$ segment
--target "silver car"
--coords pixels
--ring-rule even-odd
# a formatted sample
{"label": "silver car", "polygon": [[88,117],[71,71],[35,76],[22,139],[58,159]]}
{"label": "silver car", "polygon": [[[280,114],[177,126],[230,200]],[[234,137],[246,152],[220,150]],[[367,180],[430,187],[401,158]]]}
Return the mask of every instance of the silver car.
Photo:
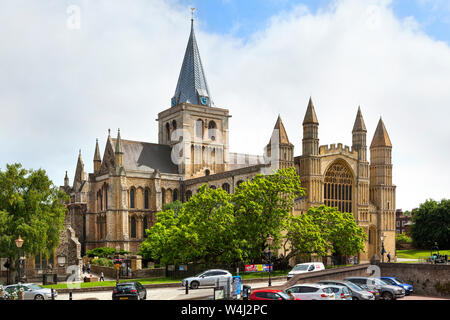
{"label": "silver car", "polygon": [[375,300],[375,296],[371,293],[370,292],[363,289],[359,286],[351,282],[346,281],[334,280],[322,280],[316,283],[326,285],[332,285],[345,286],[350,291],[352,298],[352,300]]}
{"label": "silver car", "polygon": [[[52,296],[51,289],[43,288],[38,285],[30,283],[25,284],[17,284],[6,286],[5,285],[4,290],[9,294],[15,293],[14,292],[18,293],[22,287],[24,291],[24,300],[51,300]],[[58,295],[55,289],[54,292],[55,299]]]}
{"label": "silver car", "polygon": [[218,281],[222,285],[230,278],[232,281],[232,276],[230,272],[226,270],[216,269],[212,269],[201,273],[193,277],[190,277],[183,279],[182,284],[184,286],[188,285],[192,289],[196,289],[201,286],[215,286]]}

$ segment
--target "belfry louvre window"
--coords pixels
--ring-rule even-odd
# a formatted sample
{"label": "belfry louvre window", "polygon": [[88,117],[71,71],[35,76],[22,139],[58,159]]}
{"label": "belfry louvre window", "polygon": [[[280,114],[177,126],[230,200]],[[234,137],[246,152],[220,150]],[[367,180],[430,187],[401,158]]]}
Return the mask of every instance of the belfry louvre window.
{"label": "belfry louvre window", "polygon": [[349,168],[344,163],[340,162],[336,162],[329,168],[325,176],[324,181],[324,205],[332,207],[337,207],[339,211],[344,212],[352,212],[352,191],[353,177],[351,172]]}

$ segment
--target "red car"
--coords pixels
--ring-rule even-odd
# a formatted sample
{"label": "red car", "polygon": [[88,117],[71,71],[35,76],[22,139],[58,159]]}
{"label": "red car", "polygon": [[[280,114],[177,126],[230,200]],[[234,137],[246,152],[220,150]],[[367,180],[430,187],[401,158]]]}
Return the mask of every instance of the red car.
{"label": "red car", "polygon": [[[260,290],[256,290],[252,291],[250,298],[250,300],[291,300],[290,296],[286,293],[281,290],[267,289],[264,289]],[[296,298],[292,300],[301,300],[298,298]]]}

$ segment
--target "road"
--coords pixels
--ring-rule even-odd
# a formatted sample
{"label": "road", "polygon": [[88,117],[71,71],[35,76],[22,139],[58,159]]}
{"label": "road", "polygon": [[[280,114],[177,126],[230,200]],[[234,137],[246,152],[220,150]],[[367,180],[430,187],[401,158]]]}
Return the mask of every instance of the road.
{"label": "road", "polygon": [[[186,299],[185,288],[180,286],[181,287],[163,288],[157,288],[147,289],[147,300],[177,300]],[[112,291],[96,291],[96,292],[80,293],[74,293],[72,297],[73,300],[112,300]],[[205,296],[209,294],[213,297],[213,287],[207,288],[200,288],[196,290],[189,290],[188,298],[194,299],[197,297],[201,297]],[[267,279],[266,281],[255,283],[249,285],[254,289],[263,287],[267,287]],[[57,300],[69,300],[69,294],[59,294]],[[275,286],[281,285],[285,283],[284,279],[283,281],[272,281],[272,285]]]}

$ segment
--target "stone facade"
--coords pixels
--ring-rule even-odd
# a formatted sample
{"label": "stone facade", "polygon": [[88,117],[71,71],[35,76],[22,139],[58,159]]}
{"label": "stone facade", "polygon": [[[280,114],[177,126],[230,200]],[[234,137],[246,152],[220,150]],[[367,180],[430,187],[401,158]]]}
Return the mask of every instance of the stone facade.
{"label": "stone facade", "polygon": [[256,175],[270,173],[279,168],[295,167],[307,192],[306,197],[298,201],[293,209],[293,214],[301,214],[310,207],[324,204],[338,207],[341,211],[352,212],[357,222],[369,236],[365,253],[360,254],[359,261],[367,261],[381,252],[381,236],[384,235],[383,246],[393,257],[395,250],[395,187],[392,183],[392,146],[381,118],[370,147],[370,163],[367,155],[366,130],[361,110],[358,111],[353,131],[353,145],[349,147],[338,144],[327,146],[319,146],[319,123],[312,100],[308,104],[303,124],[302,155],[294,157],[294,146],[289,140],[281,118],[277,119],[271,137],[267,131],[269,143],[264,149],[263,155],[253,155],[230,153],[228,133],[230,115],[229,110],[215,107],[212,102],[199,55],[192,24],[191,34],[172,106],[158,114],[158,144],[121,139],[120,130],[114,140],[109,131],[102,157],[97,139],[93,162],[94,172],[86,174],[80,151],[73,183],[70,187],[67,176],[63,189],[70,195],[69,212],[72,227],[81,244],[82,254],[95,247],[105,246],[118,248],[136,253],[145,237],[145,231],[155,223],[155,215],[163,205],[177,200],[186,201],[205,183],[214,188],[222,188],[232,193],[241,182],[251,179]]}

